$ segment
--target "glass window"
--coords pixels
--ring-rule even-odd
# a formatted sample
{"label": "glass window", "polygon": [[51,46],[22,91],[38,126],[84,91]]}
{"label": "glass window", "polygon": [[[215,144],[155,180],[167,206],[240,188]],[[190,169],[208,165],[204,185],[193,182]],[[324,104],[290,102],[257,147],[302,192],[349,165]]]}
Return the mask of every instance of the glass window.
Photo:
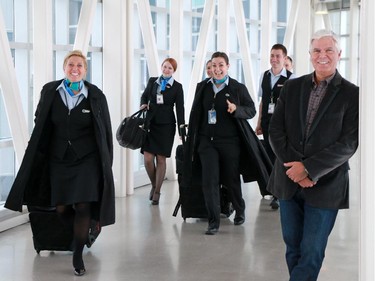
{"label": "glass window", "polygon": [[15,155],[13,147],[13,143],[11,138],[11,134],[3,98],[2,90],[0,88],[0,160],[1,158],[0,165],[0,207],[4,204],[7,197],[9,193],[10,188],[14,181],[15,169]]}

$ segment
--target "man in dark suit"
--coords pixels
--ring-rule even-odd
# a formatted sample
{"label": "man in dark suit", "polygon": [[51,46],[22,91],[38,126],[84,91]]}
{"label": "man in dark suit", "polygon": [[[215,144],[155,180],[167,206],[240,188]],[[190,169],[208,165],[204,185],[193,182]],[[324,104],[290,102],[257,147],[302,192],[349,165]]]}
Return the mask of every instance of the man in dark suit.
{"label": "man in dark suit", "polygon": [[290,281],[312,281],[317,279],[322,264],[329,235],[334,225],[338,210],[349,207],[349,178],[348,173],[349,167],[348,160],[356,151],[358,144],[358,126],[359,88],[341,77],[336,68],[341,55],[339,39],[333,32],[326,30],[320,30],[312,36],[310,50],[310,58],[315,71],[310,74],[294,79],[289,80],[285,83],[270,123],[269,131],[270,137],[270,144],[276,155],[276,160],[267,189],[280,199],[280,213],[283,238],[286,245],[286,260],[290,275]]}

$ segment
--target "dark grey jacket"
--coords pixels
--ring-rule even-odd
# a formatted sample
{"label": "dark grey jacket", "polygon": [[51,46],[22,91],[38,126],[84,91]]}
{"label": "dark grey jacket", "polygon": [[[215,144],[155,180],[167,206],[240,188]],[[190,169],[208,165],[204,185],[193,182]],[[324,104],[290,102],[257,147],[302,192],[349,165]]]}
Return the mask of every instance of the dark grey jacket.
{"label": "dark grey jacket", "polygon": [[289,80],[285,83],[270,123],[269,131],[270,137],[270,143],[277,157],[267,189],[280,199],[291,199],[300,186],[288,178],[283,163],[294,161],[302,161],[310,176],[317,184],[311,188],[302,189],[307,204],[314,207],[338,209],[349,207],[349,178],[348,173],[349,167],[348,160],[356,151],[358,144],[359,88],[343,78],[337,71],[335,76],[328,86],[327,93],[322,101],[311,127],[309,134],[305,137],[306,115],[312,84],[312,74]]}

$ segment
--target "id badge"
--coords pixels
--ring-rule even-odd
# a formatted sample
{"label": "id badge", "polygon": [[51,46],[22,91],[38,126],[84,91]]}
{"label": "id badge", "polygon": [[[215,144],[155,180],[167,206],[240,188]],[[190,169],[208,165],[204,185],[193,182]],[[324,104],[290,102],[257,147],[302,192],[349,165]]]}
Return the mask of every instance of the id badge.
{"label": "id badge", "polygon": [[164,104],[163,95],[161,94],[157,94],[156,97],[156,103],[159,104]]}
{"label": "id badge", "polygon": [[268,107],[268,114],[273,114],[274,112],[275,107],[275,103],[270,103]]}
{"label": "id badge", "polygon": [[216,110],[212,109],[208,111],[208,124],[216,124]]}

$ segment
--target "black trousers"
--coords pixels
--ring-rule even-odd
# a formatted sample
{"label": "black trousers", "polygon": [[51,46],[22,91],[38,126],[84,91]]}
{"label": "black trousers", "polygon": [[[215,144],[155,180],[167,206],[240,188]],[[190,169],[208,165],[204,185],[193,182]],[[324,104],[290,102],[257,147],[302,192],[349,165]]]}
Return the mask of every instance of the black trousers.
{"label": "black trousers", "polygon": [[209,226],[218,228],[220,224],[220,184],[225,185],[228,189],[230,199],[236,212],[241,213],[245,211],[245,203],[242,197],[240,174],[239,170],[240,154],[240,141],[238,137],[230,138],[220,138],[214,139],[204,136],[200,136],[198,150],[199,155],[202,167],[202,187],[206,206],[208,214]]}

